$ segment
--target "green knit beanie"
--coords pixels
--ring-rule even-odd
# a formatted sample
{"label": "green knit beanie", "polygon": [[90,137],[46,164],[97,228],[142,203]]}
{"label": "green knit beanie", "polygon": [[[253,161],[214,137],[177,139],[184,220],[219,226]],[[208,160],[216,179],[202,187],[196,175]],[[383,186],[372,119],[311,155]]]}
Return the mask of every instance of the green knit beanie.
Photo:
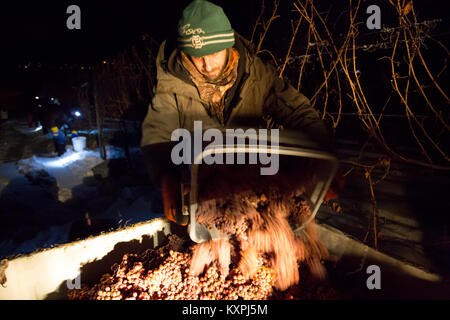
{"label": "green knit beanie", "polygon": [[199,57],[211,54],[232,47],[235,41],[234,32],[229,21],[222,8],[212,3],[205,0],[193,0],[184,10],[178,25],[178,47],[185,53],[192,56]]}

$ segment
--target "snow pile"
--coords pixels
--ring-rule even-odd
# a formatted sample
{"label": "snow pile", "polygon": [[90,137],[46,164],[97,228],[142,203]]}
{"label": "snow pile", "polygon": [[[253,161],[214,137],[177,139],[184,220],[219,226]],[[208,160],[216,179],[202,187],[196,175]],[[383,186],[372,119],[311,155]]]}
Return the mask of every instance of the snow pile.
{"label": "snow pile", "polygon": [[163,216],[163,210],[159,192],[157,190],[146,187],[125,187],[118,198],[100,215],[105,218],[110,217],[114,217],[120,227],[152,219]]}
{"label": "snow pile", "polygon": [[[45,171],[56,178],[58,182],[58,186],[62,188],[70,188],[76,185],[83,183],[83,178],[93,176],[92,169],[103,161],[100,156],[99,151],[86,150],[79,152],[74,152],[72,147],[68,146],[66,152],[60,157],[40,157],[36,156],[18,161],[17,166],[17,170],[21,173],[27,176],[32,176],[39,172]],[[120,158],[124,152],[116,148],[109,147],[111,148],[107,148],[107,158]]]}
{"label": "snow pile", "polygon": [[45,166],[40,162],[38,160],[36,156],[31,157],[33,158],[25,159],[21,160],[17,162],[17,168],[18,172],[25,175],[31,172],[36,171],[45,170]]}

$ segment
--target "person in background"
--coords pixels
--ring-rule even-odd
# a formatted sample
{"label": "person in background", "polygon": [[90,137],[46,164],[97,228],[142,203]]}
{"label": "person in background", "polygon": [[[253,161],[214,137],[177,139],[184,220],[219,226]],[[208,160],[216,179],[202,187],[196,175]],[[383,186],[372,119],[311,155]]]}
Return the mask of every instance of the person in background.
{"label": "person in background", "polygon": [[62,128],[66,123],[66,116],[58,100],[54,100],[57,98],[49,98],[43,105],[41,109],[40,116],[44,134],[50,131],[53,139],[56,153],[60,156],[65,153],[66,141],[66,136]]}

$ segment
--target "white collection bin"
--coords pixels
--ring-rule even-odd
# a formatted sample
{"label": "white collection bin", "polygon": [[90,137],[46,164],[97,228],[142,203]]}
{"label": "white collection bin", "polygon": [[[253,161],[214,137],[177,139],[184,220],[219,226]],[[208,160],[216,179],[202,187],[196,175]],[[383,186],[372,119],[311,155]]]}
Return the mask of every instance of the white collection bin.
{"label": "white collection bin", "polygon": [[83,151],[86,147],[86,137],[83,137],[82,136],[78,137],[72,138],[72,142],[73,146],[75,152],[79,152]]}

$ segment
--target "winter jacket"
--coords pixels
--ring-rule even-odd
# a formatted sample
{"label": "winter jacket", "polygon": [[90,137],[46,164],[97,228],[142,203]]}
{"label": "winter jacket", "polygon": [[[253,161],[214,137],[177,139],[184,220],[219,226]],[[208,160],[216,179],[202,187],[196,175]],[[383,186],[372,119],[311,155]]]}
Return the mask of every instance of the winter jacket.
{"label": "winter jacket", "polygon": [[328,132],[315,109],[311,107],[309,100],[290,85],[279,77],[274,67],[265,63],[253,53],[250,43],[236,33],[235,48],[240,56],[237,79],[233,87],[228,90],[225,97],[224,119],[226,123],[222,124],[208,113],[209,108],[200,98],[198,90],[191,80],[189,74],[182,65],[179,58],[179,52],[171,42],[164,41],[160,47],[156,61],[157,73],[157,84],[154,90],[154,95],[143,123],[141,145],[151,170],[152,177],[158,181],[158,172],[170,159],[169,142],[173,131],[178,128],[194,130],[194,121],[198,120],[202,121],[202,129],[215,128],[266,128],[267,122],[263,118],[269,116],[278,124],[286,128],[300,130],[312,140],[326,148],[331,144]]}

